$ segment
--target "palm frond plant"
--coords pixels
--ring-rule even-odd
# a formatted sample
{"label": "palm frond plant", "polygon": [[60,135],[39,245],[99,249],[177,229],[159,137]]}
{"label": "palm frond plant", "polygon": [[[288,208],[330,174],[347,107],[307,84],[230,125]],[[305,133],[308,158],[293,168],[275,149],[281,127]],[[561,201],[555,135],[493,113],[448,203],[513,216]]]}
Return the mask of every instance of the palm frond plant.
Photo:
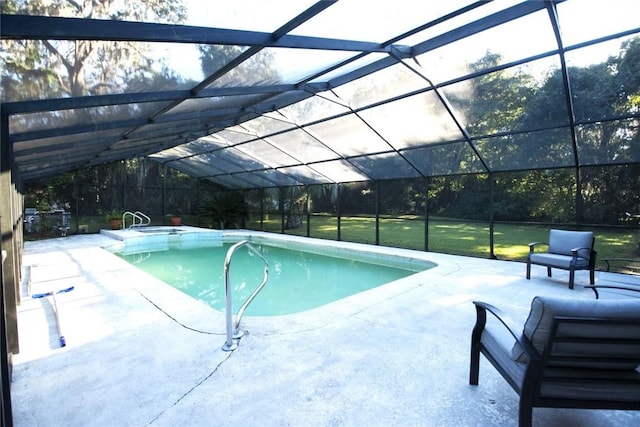
{"label": "palm frond plant", "polygon": [[213,197],[203,202],[200,208],[200,216],[210,222],[211,226],[221,229],[230,228],[240,228],[244,226],[245,221],[249,219],[249,207],[242,194],[235,192],[220,193]]}

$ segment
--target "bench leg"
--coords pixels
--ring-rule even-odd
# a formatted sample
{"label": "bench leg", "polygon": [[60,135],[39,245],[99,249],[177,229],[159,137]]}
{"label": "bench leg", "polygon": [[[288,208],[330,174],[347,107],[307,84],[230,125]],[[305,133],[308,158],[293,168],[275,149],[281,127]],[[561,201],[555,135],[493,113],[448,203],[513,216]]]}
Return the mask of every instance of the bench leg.
{"label": "bench leg", "polygon": [[530,279],[531,268],[531,264],[528,260],[527,262],[526,271],[526,279]]}
{"label": "bench leg", "polygon": [[547,273],[548,277],[552,277],[551,267],[547,266]]}

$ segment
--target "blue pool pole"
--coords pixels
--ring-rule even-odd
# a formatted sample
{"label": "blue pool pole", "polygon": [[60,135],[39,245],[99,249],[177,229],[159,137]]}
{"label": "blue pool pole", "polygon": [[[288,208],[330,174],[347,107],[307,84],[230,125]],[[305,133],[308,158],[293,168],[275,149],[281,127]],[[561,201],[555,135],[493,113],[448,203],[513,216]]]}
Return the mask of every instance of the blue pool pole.
{"label": "blue pool pole", "polygon": [[74,289],[74,285],[65,289],[61,289],[56,291],[52,291],[45,293],[32,295],[32,298],[45,298],[52,295],[53,301],[53,306],[54,312],[57,328],[59,339],[61,347],[66,347],[66,341],[64,336],[62,332],[62,328],[60,320],[56,297],[54,296],[58,293],[63,293],[72,291]]}
{"label": "blue pool pole", "polygon": [[66,341],[63,334],[59,314],[55,292],[52,295],[54,310],[56,321],[58,334],[61,347],[65,347],[66,345]]}

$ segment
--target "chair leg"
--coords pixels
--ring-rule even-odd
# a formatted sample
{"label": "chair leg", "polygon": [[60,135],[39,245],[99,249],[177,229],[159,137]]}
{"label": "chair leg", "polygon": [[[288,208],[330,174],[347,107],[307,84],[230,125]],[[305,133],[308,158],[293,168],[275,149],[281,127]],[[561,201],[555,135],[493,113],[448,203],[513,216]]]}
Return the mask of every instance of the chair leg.
{"label": "chair leg", "polygon": [[569,273],[570,274],[569,279],[569,289],[574,289],[574,284],[575,272],[572,268]]}
{"label": "chair leg", "polygon": [[521,397],[519,408],[519,427],[532,427],[532,407],[530,402],[525,401],[528,399],[522,399]]}
{"label": "chair leg", "polygon": [[476,323],[473,328],[471,336],[470,355],[470,372],[469,383],[472,385],[478,385],[481,342],[482,333],[486,324],[486,312],[484,308],[476,305]]}
{"label": "chair leg", "polygon": [[547,273],[548,277],[552,277],[552,273],[551,268],[550,266],[547,266]]}
{"label": "chair leg", "polygon": [[595,274],[594,269],[591,269],[590,272],[590,284],[593,285],[595,284]]}
{"label": "chair leg", "polygon": [[470,368],[469,385],[478,385],[479,381],[479,370],[480,356],[479,343],[472,343],[471,349],[470,360]]}

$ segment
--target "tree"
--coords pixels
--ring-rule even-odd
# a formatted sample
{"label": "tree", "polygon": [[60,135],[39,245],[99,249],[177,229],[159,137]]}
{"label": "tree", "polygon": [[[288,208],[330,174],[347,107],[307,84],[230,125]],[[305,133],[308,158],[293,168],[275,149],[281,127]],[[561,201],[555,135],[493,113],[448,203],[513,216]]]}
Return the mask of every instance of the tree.
{"label": "tree", "polygon": [[[584,168],[590,165],[636,162],[640,159],[640,144],[637,119],[632,117],[640,106],[640,37],[624,42],[619,54],[602,63],[568,69],[575,113],[579,160],[582,172],[582,187],[578,190],[574,173],[561,170],[531,171],[520,173],[494,174],[496,219],[534,220],[565,222],[576,220],[574,201],[576,191],[581,191],[584,203],[581,220],[589,222],[616,222],[621,215],[619,209],[640,209],[633,195],[640,184],[636,167],[604,167]],[[473,79],[469,96],[449,98],[456,108],[465,113],[466,128],[472,136],[499,135],[476,141],[476,146],[493,171],[516,169],[542,169],[575,165],[566,99],[561,70],[555,69],[539,81],[523,72],[498,71]],[[482,212],[482,201],[468,194],[478,191],[476,175],[466,175],[453,180],[459,185],[447,185],[443,182],[434,192],[443,198],[437,202],[439,212],[456,212],[455,206],[462,200],[471,212]],[[473,72],[497,65],[499,57],[488,52],[486,56],[469,66]],[[522,133],[508,134],[514,130]]]}
{"label": "tree", "polygon": [[[0,59],[2,86],[5,101],[58,98],[108,94],[176,87],[181,83],[168,66],[166,59],[154,52],[151,43],[121,42],[81,40],[70,41],[58,40],[2,40],[3,55]],[[186,9],[182,4],[182,0],[154,0],[123,2],[119,0],[9,0],[3,3],[3,12],[8,13],[100,19],[137,20],[172,22],[182,22],[186,17]],[[41,126],[69,126],[80,124],[104,122],[128,117],[138,112],[140,105],[117,105],[92,108],[55,111],[37,114],[15,116],[11,123],[15,131],[37,129]]]}
{"label": "tree", "polygon": [[[152,58],[150,43],[78,40],[72,41],[48,40],[41,41],[27,40],[3,40],[3,60],[2,81],[5,99],[16,100],[106,94],[126,91],[129,82],[134,80],[151,79],[167,70],[162,59]],[[73,17],[80,17],[89,19],[152,20],[176,23],[186,19],[186,9],[180,0],[151,0],[127,2],[116,0],[9,0],[3,3],[3,13]]]}
{"label": "tree", "polygon": [[[518,126],[518,120],[524,113],[526,107],[534,92],[534,80],[532,76],[521,70],[508,69],[493,72],[477,78],[472,81],[471,93],[463,98],[455,97],[451,101],[465,112],[466,129],[473,136],[486,135],[517,130]],[[469,65],[470,71],[475,72],[496,66],[500,63],[501,56],[491,52],[487,52],[484,57]]]}
{"label": "tree", "polygon": [[[278,72],[274,65],[275,58],[270,51],[263,49],[250,57],[239,66],[235,67],[216,80],[216,85],[223,86],[227,84],[252,86],[259,85],[267,85],[280,83],[280,77]],[[199,47],[201,66],[204,75],[208,76],[213,74],[244,52],[244,48],[237,46],[205,45],[200,45]]]}

